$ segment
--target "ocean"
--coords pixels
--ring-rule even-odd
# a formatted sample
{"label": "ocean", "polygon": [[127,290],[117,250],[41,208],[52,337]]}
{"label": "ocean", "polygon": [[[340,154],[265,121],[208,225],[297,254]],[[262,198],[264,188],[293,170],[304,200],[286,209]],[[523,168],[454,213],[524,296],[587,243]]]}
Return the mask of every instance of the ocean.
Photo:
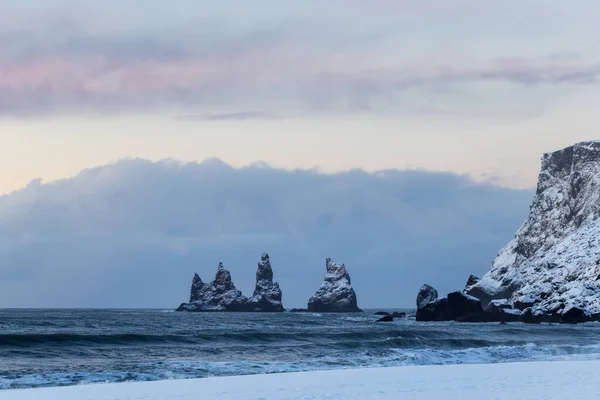
{"label": "ocean", "polygon": [[374,311],[357,314],[275,313],[178,313],[167,310],[0,310],[0,389],[43,387],[110,382],[141,381],[334,369],[413,365],[493,363],[523,361],[600,359],[600,322],[575,325],[474,324],[449,322],[421,323],[404,318],[391,323],[375,323]]}

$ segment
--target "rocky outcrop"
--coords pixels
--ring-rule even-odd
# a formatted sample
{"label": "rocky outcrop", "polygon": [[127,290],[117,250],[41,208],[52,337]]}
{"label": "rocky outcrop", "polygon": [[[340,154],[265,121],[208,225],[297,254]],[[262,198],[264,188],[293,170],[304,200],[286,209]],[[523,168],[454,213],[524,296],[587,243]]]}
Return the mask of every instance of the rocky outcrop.
{"label": "rocky outcrop", "polygon": [[417,310],[416,317],[418,321],[446,321],[461,320],[467,318],[470,322],[484,318],[487,320],[488,316],[482,316],[483,310],[479,300],[462,292],[457,291],[448,294],[447,298],[436,299],[426,304]]}
{"label": "rocky outcrop", "polygon": [[584,142],[543,156],[540,175],[528,218],[518,231],[514,239],[503,248],[493,262],[490,271],[477,282],[467,286],[466,292],[480,299],[485,308],[495,299],[504,299],[515,309],[523,310],[522,319],[529,322],[541,319],[560,320],[582,322],[600,314],[600,142]]}
{"label": "rocky outcrop", "polygon": [[230,272],[224,268],[223,264],[219,263],[215,278],[213,281],[207,284],[203,283],[198,274],[195,274],[192,283],[190,298],[190,302],[181,304],[177,311],[193,311],[197,312],[204,311],[248,311],[248,299],[242,295],[242,292],[236,289],[232,281]]}
{"label": "rocky outcrop", "polygon": [[417,297],[416,304],[418,309],[424,308],[428,304],[438,299],[438,294],[437,290],[428,284],[424,284],[419,291]]}
{"label": "rocky outcrop", "polygon": [[419,292],[417,299],[417,304],[421,306],[417,309],[416,318],[417,321],[447,321],[470,322],[502,322],[515,321],[519,320],[520,311],[516,310],[507,310],[499,306],[495,308],[484,311],[479,300],[479,299],[459,291],[450,293],[446,297],[438,299],[436,290],[428,285],[424,285]]}
{"label": "rocky outcrop", "polygon": [[394,318],[390,315],[386,315],[376,321],[377,322],[393,322],[394,320]]}
{"label": "rocky outcrop", "polygon": [[449,293],[447,297],[448,301],[446,312],[446,316],[447,320],[455,320],[470,315],[482,313],[483,311],[480,301],[474,297],[459,291],[455,292]]}
{"label": "rocky outcrop", "polygon": [[357,298],[354,290],[351,284],[351,280],[344,264],[340,264],[333,262],[330,258],[326,258],[326,273],[324,281],[313,297],[308,300],[308,310],[311,312],[361,312],[357,305]]}
{"label": "rocky outcrop", "polygon": [[267,312],[281,312],[285,311],[282,302],[282,292],[277,282],[273,283],[273,272],[268,254],[264,253],[261,258],[261,260],[258,264],[258,269],[256,275],[256,283],[253,295],[248,301],[248,306],[252,311]]}

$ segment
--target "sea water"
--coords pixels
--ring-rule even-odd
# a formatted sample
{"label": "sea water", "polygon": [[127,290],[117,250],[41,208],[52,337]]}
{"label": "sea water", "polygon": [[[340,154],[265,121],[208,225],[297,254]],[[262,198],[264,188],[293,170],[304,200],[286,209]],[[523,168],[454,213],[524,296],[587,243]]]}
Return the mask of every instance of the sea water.
{"label": "sea water", "polygon": [[600,322],[575,325],[476,324],[447,322],[431,323],[416,322],[412,319],[399,319],[390,323],[375,323],[377,317],[373,311],[360,314],[267,313],[179,313],[166,310],[0,310],[0,389],[69,385],[108,382],[139,381],[332,369],[413,365],[476,363],[579,359],[600,359]]}

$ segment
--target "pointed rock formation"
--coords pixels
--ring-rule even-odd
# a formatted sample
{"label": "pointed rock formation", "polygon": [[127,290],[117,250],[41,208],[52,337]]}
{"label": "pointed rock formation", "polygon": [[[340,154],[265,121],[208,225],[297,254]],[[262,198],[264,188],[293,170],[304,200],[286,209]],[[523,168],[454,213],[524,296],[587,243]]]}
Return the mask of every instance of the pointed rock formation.
{"label": "pointed rock formation", "polygon": [[201,279],[197,273],[195,273],[193,279],[190,294],[190,298],[189,302],[192,303],[196,302],[200,300],[202,295],[201,294],[204,287],[205,286]]}
{"label": "pointed rock formation", "polygon": [[340,264],[333,262],[330,258],[326,258],[326,273],[324,281],[313,297],[308,300],[308,311],[313,312],[362,312],[357,305],[357,298],[351,284],[351,280],[344,264]]}
{"label": "pointed rock formation", "polygon": [[512,305],[514,309],[524,309],[527,315],[581,322],[600,313],[600,142],[589,141],[576,144],[565,149],[544,155],[536,191],[527,220],[516,233],[515,238],[502,249],[492,264],[491,270],[480,280],[467,287],[466,292],[480,299],[485,308],[495,299],[502,299],[504,304]]}
{"label": "pointed rock formation", "polygon": [[256,285],[253,295],[248,301],[249,309],[253,311],[266,312],[280,312],[285,311],[282,302],[282,292],[277,282],[273,283],[273,272],[268,254],[264,253],[261,258],[261,260],[258,264],[258,269],[256,275]]}
{"label": "pointed rock formation", "polygon": [[248,300],[240,291],[236,289],[232,281],[230,272],[224,268],[222,263],[219,263],[217,271],[214,280],[208,284],[203,283],[198,274],[195,274],[192,283],[189,303],[182,303],[176,311],[194,311],[198,312],[205,311],[248,311]]}

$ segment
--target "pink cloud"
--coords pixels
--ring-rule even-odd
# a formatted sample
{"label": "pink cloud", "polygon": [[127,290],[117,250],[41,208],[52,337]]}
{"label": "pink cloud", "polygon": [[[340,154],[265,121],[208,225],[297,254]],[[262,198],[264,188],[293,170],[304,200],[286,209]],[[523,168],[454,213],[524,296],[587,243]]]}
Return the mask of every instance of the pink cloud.
{"label": "pink cloud", "polygon": [[[600,75],[600,65],[588,63],[578,59],[555,59],[497,58],[486,64],[437,63],[433,64],[417,62],[380,67],[366,54],[334,53],[318,57],[303,57],[302,53],[277,49],[259,50],[201,58],[194,57],[172,60],[117,60],[105,58],[43,57],[25,61],[0,61],[0,89],[6,92],[0,95],[0,106],[18,108],[25,112],[37,112],[42,97],[45,106],[56,97],[52,107],[60,109],[62,101],[70,107],[74,104],[86,108],[102,108],[102,102],[124,102],[123,106],[132,109],[146,106],[150,100],[168,105],[174,102],[209,102],[212,95],[235,106],[240,97],[256,97],[263,100],[288,100],[291,95],[295,102],[311,101],[323,93],[323,99],[352,95],[375,95],[400,90],[404,87],[445,83],[468,84],[472,82],[503,81],[519,85],[552,84],[587,84],[596,82]],[[186,92],[183,99],[176,98],[180,92]],[[268,91],[269,99],[260,98]],[[11,97],[20,101],[11,103]]]}

